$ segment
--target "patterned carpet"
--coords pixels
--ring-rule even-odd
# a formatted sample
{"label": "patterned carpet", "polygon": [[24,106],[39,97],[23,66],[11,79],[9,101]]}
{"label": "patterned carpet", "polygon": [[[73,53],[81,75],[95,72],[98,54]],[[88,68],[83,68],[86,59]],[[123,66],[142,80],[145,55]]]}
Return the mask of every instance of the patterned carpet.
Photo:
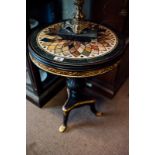
{"label": "patterned carpet", "polygon": [[68,130],[64,133],[59,133],[58,129],[61,124],[62,120],[62,113],[61,108],[66,98],[66,90],[64,89],[61,91],[52,99],[41,109],[37,107],[28,101],[27,102],[27,155],[89,155],[128,155],[128,126],[128,108],[129,98],[128,100],[129,92],[128,88],[129,84],[128,80],[127,80],[113,99],[108,99],[104,97],[99,93],[91,91],[90,95],[97,97],[97,108],[105,113],[105,116],[99,118],[94,116],[90,111],[89,107],[86,106],[82,108],[76,109],[73,111],[71,113],[68,125]]}

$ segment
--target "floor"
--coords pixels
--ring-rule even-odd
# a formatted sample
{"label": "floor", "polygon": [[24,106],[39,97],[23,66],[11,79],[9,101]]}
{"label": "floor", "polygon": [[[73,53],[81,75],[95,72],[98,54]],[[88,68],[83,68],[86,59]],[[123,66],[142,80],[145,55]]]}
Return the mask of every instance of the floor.
{"label": "floor", "polygon": [[128,133],[129,123],[128,119],[129,93],[129,84],[128,79],[120,89],[113,99],[109,99],[102,96],[102,92],[98,92],[89,91],[90,95],[97,97],[97,109],[104,112],[106,114],[102,117],[97,117],[92,114],[88,106],[74,110],[71,113],[68,125],[68,130],[64,133],[59,133],[58,129],[61,124],[62,120],[62,113],[61,108],[66,98],[67,94],[65,88],[61,91],[53,98],[41,109],[31,103],[27,100],[27,146],[27,155],[89,155],[128,155],[128,142]]}

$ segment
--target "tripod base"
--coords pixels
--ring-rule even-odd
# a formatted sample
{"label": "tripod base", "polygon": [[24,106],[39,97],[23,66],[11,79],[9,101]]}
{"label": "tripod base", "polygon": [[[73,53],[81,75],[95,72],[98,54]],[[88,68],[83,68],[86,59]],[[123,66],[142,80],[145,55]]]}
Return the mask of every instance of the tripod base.
{"label": "tripod base", "polygon": [[63,123],[59,128],[59,132],[63,132],[67,129],[67,125],[70,112],[74,109],[77,108],[87,105],[89,106],[91,111],[98,117],[103,116],[103,113],[97,111],[95,105],[96,101],[90,97],[86,95],[85,95],[84,91],[85,83],[85,79],[80,79],[71,78],[67,79],[67,86],[68,98],[63,107],[62,106],[63,116]]}

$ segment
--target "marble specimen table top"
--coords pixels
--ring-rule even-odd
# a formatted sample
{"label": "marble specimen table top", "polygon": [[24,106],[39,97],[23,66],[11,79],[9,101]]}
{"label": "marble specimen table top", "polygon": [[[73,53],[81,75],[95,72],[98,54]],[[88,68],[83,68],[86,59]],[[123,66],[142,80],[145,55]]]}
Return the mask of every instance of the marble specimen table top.
{"label": "marble specimen table top", "polygon": [[[120,49],[122,46],[122,40],[119,39],[115,32],[108,28],[108,27],[90,22],[84,21],[83,22],[85,29],[93,29],[91,30],[97,29],[97,38],[86,41],[82,41],[71,39],[66,39],[57,34],[62,27],[66,21],[50,25],[47,27],[35,31],[30,38],[29,43],[30,56],[37,64],[39,67],[42,63],[42,67],[46,70],[54,74],[58,71],[57,75],[61,75],[60,70],[62,70],[62,77],[64,71],[64,76],[66,75],[66,71],[75,72],[89,72],[93,70],[97,72],[98,71],[104,68],[112,65],[118,61],[122,53]],[[49,71],[51,67],[53,71]],[[74,74],[76,77],[76,73],[74,73]],[[92,76],[94,75],[96,74],[92,74]]]}

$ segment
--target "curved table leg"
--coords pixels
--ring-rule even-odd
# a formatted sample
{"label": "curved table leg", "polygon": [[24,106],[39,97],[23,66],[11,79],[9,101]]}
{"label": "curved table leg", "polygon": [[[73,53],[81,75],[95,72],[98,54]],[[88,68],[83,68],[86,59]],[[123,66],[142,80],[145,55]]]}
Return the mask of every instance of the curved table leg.
{"label": "curved table leg", "polygon": [[59,128],[59,132],[64,132],[67,128],[67,124],[70,111],[68,112],[63,112],[63,123]]}
{"label": "curved table leg", "polygon": [[93,113],[98,117],[103,116],[105,114],[102,112],[97,111],[95,106],[96,105],[92,104],[91,103],[90,108],[92,112]]}

